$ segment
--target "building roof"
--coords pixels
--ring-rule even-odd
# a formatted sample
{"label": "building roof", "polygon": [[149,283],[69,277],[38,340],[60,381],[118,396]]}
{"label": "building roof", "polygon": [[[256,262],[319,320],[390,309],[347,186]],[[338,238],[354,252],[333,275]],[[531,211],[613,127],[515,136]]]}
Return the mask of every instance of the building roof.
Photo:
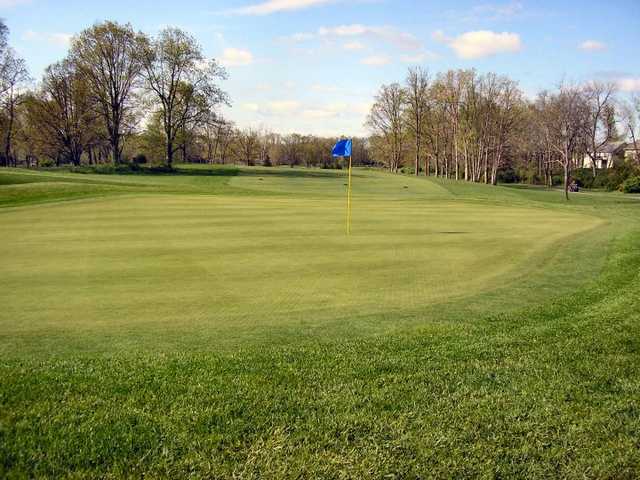
{"label": "building roof", "polygon": [[619,141],[617,142],[608,142],[598,148],[598,153],[606,153],[613,154],[620,150],[625,148],[627,144],[624,142]]}

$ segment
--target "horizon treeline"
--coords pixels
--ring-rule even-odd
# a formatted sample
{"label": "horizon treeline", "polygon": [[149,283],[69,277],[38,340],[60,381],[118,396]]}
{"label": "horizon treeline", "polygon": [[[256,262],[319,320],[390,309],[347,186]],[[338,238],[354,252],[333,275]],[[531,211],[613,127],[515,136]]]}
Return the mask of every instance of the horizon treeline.
{"label": "horizon treeline", "polygon": [[[330,157],[331,147],[340,137],[274,133],[268,129],[239,128],[220,114],[220,107],[231,103],[221,84],[228,74],[216,60],[206,58],[197,40],[186,31],[169,27],[152,36],[134,30],[131,25],[107,21],[90,26],[72,39],[67,56],[48,67],[34,88],[25,63],[8,44],[8,27],[0,20],[0,133],[2,140],[0,165],[33,167],[147,163],[172,168],[174,162],[261,164],[341,168],[341,160]],[[626,101],[619,98],[613,83],[589,82],[581,85],[564,83],[529,100],[515,81],[506,76],[472,70],[454,70],[433,74],[421,68],[410,68],[405,81],[381,86],[365,123],[372,135],[354,139],[354,164],[386,167],[392,172],[401,171],[492,184],[512,178],[551,186],[560,177],[567,190],[575,169],[582,167],[585,156],[595,160],[606,143],[628,139],[637,146],[640,103],[638,96]],[[636,172],[639,156],[635,156],[629,172]],[[592,160],[592,177],[599,175]]]}
{"label": "horizon treeline", "polygon": [[[5,98],[2,123],[5,145],[2,161],[3,165],[16,165],[21,154],[26,165],[99,163],[110,162],[117,165],[130,158],[130,143],[138,137],[148,138],[160,132],[163,159],[170,168],[175,156],[195,129],[221,121],[216,109],[229,101],[218,83],[226,77],[226,71],[214,60],[206,59],[195,38],[180,29],[167,27],[154,37],[135,31],[131,25],[107,21],[92,26],[73,37],[67,57],[47,67],[36,88],[28,88],[30,79],[24,66],[19,75],[2,75],[2,91]],[[2,23],[3,55],[16,56],[6,44],[7,27]]]}
{"label": "horizon treeline", "polygon": [[[94,25],[72,38],[68,56],[46,68],[42,78],[34,89],[25,64],[7,44],[8,27],[0,20],[0,50],[3,60],[0,76],[2,103],[0,125],[4,147],[0,153],[0,165],[46,167],[133,163],[163,164],[171,168],[175,159],[181,162],[319,166],[326,168],[341,168],[342,162],[331,157],[331,148],[339,137],[273,133],[267,129],[239,128],[222,116],[218,107],[230,104],[229,97],[219,84],[228,74],[215,59],[207,59],[193,36],[177,28],[166,28],[154,37],[135,31],[131,25],[108,21]],[[366,139],[354,138],[354,161],[360,165],[370,165]]]}
{"label": "horizon treeline", "polygon": [[627,102],[616,97],[616,84],[596,81],[579,84],[562,83],[556,89],[541,91],[534,100],[527,99],[517,83],[508,77],[492,73],[480,74],[474,70],[452,70],[434,75],[420,68],[410,68],[403,84],[395,83],[381,86],[366,123],[373,133],[370,139],[373,158],[384,163],[390,171],[395,172],[404,166],[411,165],[415,176],[421,173],[469,181],[496,184],[500,173],[517,170],[530,182],[551,186],[556,174],[561,173],[566,191],[574,170],[583,166],[585,158],[589,158],[593,177],[599,175],[595,160],[608,142],[629,140],[637,152],[631,160],[631,169],[637,169],[639,163],[637,129],[640,117],[640,99],[636,97]]}

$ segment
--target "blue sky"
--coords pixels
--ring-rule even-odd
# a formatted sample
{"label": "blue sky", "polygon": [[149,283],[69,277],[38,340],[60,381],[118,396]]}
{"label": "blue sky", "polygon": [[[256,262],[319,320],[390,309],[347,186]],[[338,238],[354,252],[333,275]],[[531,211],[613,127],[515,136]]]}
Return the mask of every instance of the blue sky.
{"label": "blue sky", "polygon": [[434,73],[452,68],[471,68],[505,74],[518,81],[527,95],[532,96],[539,90],[556,86],[562,79],[578,82],[595,78],[616,80],[623,92],[640,91],[640,61],[637,53],[640,42],[640,4],[639,0],[599,1],[508,1],[504,2],[424,0],[236,0],[223,2],[199,0],[116,0],[95,2],[75,0],[0,0],[0,14],[11,29],[11,44],[26,58],[33,76],[38,80],[45,66],[64,57],[70,37],[96,21],[108,19],[132,23],[135,28],[152,34],[168,24],[188,30],[198,38],[206,54],[226,64],[230,78],[223,84],[232,97],[233,107],[224,114],[241,126],[265,127],[275,131],[338,135],[358,135],[366,132],[363,123],[374,94],[382,83],[401,81],[410,65],[421,65]]}

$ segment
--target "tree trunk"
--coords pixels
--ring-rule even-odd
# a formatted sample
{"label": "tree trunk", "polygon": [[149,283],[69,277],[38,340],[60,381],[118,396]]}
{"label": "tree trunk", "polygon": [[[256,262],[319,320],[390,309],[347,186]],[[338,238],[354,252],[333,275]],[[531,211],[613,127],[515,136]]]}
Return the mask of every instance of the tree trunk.
{"label": "tree trunk", "polygon": [[173,142],[172,141],[168,139],[167,141],[166,150],[166,155],[167,165],[170,170],[172,168],[173,158],[174,153]]}
{"label": "tree trunk", "polygon": [[568,202],[569,198],[569,162],[568,158],[565,157],[563,164],[564,172],[564,185],[565,197]]}
{"label": "tree trunk", "polygon": [[629,128],[632,140],[634,147],[634,151],[633,156],[637,164],[640,165],[640,153],[638,150],[638,144],[636,140],[635,133],[632,127],[630,125]]}
{"label": "tree trunk", "polygon": [[419,176],[420,153],[420,143],[418,135],[416,135],[416,146],[415,167],[415,176]]}
{"label": "tree trunk", "polygon": [[459,166],[458,149],[457,136],[454,136],[454,150],[455,170],[455,179],[459,181]]}
{"label": "tree trunk", "polygon": [[120,145],[120,140],[119,135],[120,134],[116,133],[112,135],[111,142],[111,150],[112,160],[115,166],[121,164]]}
{"label": "tree trunk", "polygon": [[14,103],[12,98],[10,98],[9,103],[9,115],[6,135],[5,142],[5,156],[8,167],[11,163],[11,148],[13,128],[14,121],[15,115]]}

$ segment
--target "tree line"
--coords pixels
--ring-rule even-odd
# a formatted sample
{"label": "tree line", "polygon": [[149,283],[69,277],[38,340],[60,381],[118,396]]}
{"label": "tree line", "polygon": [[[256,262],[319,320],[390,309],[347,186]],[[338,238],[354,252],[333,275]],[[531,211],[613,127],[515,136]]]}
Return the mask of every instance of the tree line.
{"label": "tree line", "polygon": [[[216,59],[207,59],[193,36],[177,28],[166,28],[154,37],[135,31],[131,25],[107,21],[92,26],[73,38],[67,57],[47,67],[37,87],[33,89],[25,64],[7,44],[7,26],[0,22],[0,46],[2,62],[0,95],[3,107],[0,117],[4,144],[0,164],[7,166],[42,166],[118,164],[125,162],[164,164],[171,168],[176,158],[181,162],[261,164],[266,165],[297,165],[330,168],[341,167],[340,161],[331,157],[331,148],[337,139],[298,134],[282,135],[264,130],[238,128],[219,113],[219,106],[229,104],[229,97],[219,85],[228,75]],[[355,139],[354,161],[362,165],[370,164],[366,139]]]}
{"label": "tree line", "polygon": [[0,43],[3,65],[1,73],[2,120],[5,148],[1,161],[3,165],[16,165],[21,153],[27,166],[45,159],[58,165],[66,163],[78,165],[84,160],[91,164],[106,162],[122,164],[125,145],[137,135],[139,130],[158,129],[163,133],[158,139],[164,152],[163,159],[170,168],[176,153],[194,129],[218,125],[221,120],[216,112],[217,107],[228,102],[228,97],[218,84],[227,73],[215,60],[205,58],[195,38],[180,29],[166,28],[154,37],[135,31],[131,25],[107,21],[90,27],[74,37],[66,58],[47,67],[36,89],[29,89],[30,79],[24,63],[7,44],[7,28],[3,22],[0,29]]}
{"label": "tree line", "polygon": [[[435,175],[473,182],[496,184],[500,173],[506,169],[517,168],[530,172],[530,180],[551,186],[553,173],[561,171],[564,188],[568,192],[574,170],[583,166],[585,156],[592,157],[593,176],[598,174],[595,161],[603,146],[609,142],[630,138],[637,152],[637,128],[640,117],[640,100],[623,101],[617,98],[615,84],[595,81],[580,85],[563,83],[554,90],[541,91],[534,100],[527,99],[516,82],[507,77],[492,73],[480,74],[474,70],[452,70],[432,76],[429,72],[420,68],[410,68],[404,82],[384,85],[379,89],[366,123],[372,133],[371,140],[372,157],[394,172],[411,163],[415,175]],[[640,162],[636,153],[635,162]]]}
{"label": "tree line", "polygon": [[[167,27],[154,36],[134,30],[131,25],[108,21],[90,26],[72,39],[67,57],[47,67],[42,78],[34,88],[25,63],[7,43],[8,27],[0,20],[0,164],[7,166],[90,165],[152,162],[172,167],[174,161],[187,162],[306,166],[336,168],[342,164],[329,154],[338,137],[272,133],[266,129],[238,128],[220,114],[220,107],[231,103],[221,84],[228,72],[214,59],[207,59],[195,38],[183,30]],[[411,168],[415,175],[426,174],[494,185],[510,171],[519,171],[519,179],[549,185],[560,175],[567,192],[575,171],[587,156],[595,160],[606,142],[628,138],[637,146],[640,117],[640,99],[620,100],[613,83],[591,82],[581,85],[563,83],[555,89],[540,92],[535,99],[528,99],[515,81],[505,76],[471,70],[452,70],[433,75],[421,68],[410,68],[403,83],[392,83],[380,87],[366,121],[371,136],[354,139],[354,164],[383,166],[394,172]],[[593,178],[600,174],[592,161]]]}
{"label": "tree line", "polygon": [[[227,127],[222,135],[217,133],[209,137],[205,135],[203,145],[200,150],[201,156],[196,154],[186,161],[194,161],[202,163],[231,163],[251,166],[256,165],[273,166],[282,165],[327,168],[342,168],[344,162],[340,159],[333,158],[331,152],[333,147],[340,137],[322,137],[314,135],[288,134],[284,135],[272,132],[267,129],[259,129],[247,128],[243,129],[233,128],[232,124],[226,123]],[[368,139],[355,137],[353,141],[353,150],[352,154],[353,162],[361,166],[373,166],[374,163],[370,156],[368,146]]]}

